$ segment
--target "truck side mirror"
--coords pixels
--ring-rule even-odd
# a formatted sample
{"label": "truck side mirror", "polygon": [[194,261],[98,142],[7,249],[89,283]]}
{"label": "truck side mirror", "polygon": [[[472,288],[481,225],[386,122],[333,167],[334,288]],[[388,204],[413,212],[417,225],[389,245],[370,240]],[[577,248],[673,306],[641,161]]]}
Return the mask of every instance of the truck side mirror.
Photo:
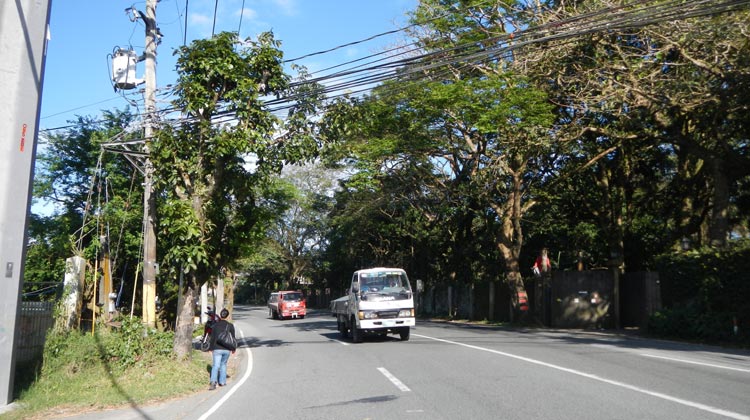
{"label": "truck side mirror", "polygon": [[352,293],[357,293],[359,292],[359,288],[357,283],[352,283],[351,289]]}

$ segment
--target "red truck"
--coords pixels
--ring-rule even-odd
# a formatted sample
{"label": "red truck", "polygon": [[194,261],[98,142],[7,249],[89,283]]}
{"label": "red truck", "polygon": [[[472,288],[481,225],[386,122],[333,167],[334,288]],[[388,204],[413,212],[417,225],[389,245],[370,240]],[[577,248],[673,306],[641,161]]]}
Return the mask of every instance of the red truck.
{"label": "red truck", "polygon": [[306,314],[306,302],[303,293],[299,291],[279,291],[271,293],[268,301],[269,315],[272,319],[299,318],[304,318]]}

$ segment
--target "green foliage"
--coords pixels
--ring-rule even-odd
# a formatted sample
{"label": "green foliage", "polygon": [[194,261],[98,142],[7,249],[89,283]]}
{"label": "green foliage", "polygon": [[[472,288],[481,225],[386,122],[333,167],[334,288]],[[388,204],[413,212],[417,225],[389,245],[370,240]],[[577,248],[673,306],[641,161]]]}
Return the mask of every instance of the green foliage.
{"label": "green foliage", "polygon": [[173,332],[161,332],[154,330],[146,331],[139,317],[122,317],[115,321],[121,326],[111,328],[98,324],[94,334],[75,331],[52,331],[48,334],[45,345],[44,356],[43,374],[64,370],[76,372],[81,370],[92,364],[103,364],[115,371],[122,371],[136,365],[147,366],[155,362],[157,357],[169,357],[172,352]]}
{"label": "green foliage", "polygon": [[[105,225],[109,234],[110,255],[117,264],[112,267],[114,278],[133,278],[138,265],[142,217],[140,184],[136,171],[122,155],[102,153],[101,145],[121,133],[136,117],[127,111],[104,111],[101,118],[78,117],[69,128],[47,134],[45,147],[40,148],[37,158],[33,196],[35,204],[44,209],[43,214],[32,214],[29,223],[29,245],[25,266],[24,282],[25,292],[32,292],[63,280],[65,259],[74,255],[81,255],[92,263],[101,251],[100,228]],[[139,134],[125,134],[123,139]],[[130,302],[127,295],[121,301]]]}
{"label": "green foliage", "polygon": [[[179,74],[174,105],[192,118],[183,120],[180,126],[162,128],[153,144],[153,159],[158,177],[157,187],[164,191],[163,202],[159,207],[161,236],[160,240],[166,269],[173,273],[181,267],[194,288],[224,267],[235,266],[238,258],[245,256],[270,221],[279,215],[277,202],[278,189],[268,180],[286,164],[309,159],[316,155],[318,146],[311,138],[313,126],[309,119],[316,111],[318,96],[315,84],[289,86],[291,77],[283,71],[280,43],[269,33],[260,34],[257,39],[239,40],[237,34],[225,32],[206,40],[198,40],[178,50],[177,70]],[[290,94],[289,89],[307,89],[293,105],[293,115],[284,122],[272,114],[262,99],[269,94]],[[236,124],[214,125],[213,120],[221,112],[233,113]],[[286,132],[283,139],[275,138],[279,131]]]}
{"label": "green foliage", "polygon": [[736,337],[733,332],[733,317],[727,312],[715,313],[707,313],[701,310],[697,304],[675,306],[675,308],[662,310],[653,315],[649,321],[648,333],[655,336],[690,340],[697,340],[712,343],[741,343],[750,344],[750,339],[746,330],[742,330]]}
{"label": "green foliage", "polygon": [[[689,339],[730,341],[735,340],[750,342],[750,284],[747,280],[750,269],[750,241],[734,241],[725,249],[700,249],[678,254],[666,254],[657,258],[657,262],[665,310],[654,316],[649,327],[650,331],[660,334]],[[732,331],[734,319],[737,320],[740,336],[735,338]]]}
{"label": "green foliage", "polygon": [[139,405],[193,393],[205,387],[207,360],[202,357],[195,357],[191,360],[175,360],[171,352],[172,334],[150,331],[146,334],[139,318],[128,319],[122,318],[122,327],[109,330],[104,325],[97,325],[97,333],[73,331],[66,332],[52,331],[47,336],[41,370],[33,371],[33,366],[19,366],[16,370],[16,393],[19,408],[1,416],[10,419],[41,418],[57,417],[62,413],[76,412],[80,410],[100,410],[122,405]]}

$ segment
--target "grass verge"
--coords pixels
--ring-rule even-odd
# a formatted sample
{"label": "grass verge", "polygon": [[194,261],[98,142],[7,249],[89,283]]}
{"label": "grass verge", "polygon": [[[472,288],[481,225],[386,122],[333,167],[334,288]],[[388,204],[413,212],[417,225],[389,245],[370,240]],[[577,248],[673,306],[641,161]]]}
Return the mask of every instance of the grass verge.
{"label": "grass verge", "polygon": [[171,345],[172,333],[154,332],[146,336],[131,334],[123,328],[117,331],[104,331],[94,335],[77,333],[59,333],[51,332],[48,336],[42,362],[17,366],[15,378],[15,409],[0,415],[2,420],[33,419],[68,416],[79,413],[123,406],[144,405],[188,395],[206,389],[208,381],[207,371],[211,363],[207,354],[195,350],[189,360],[177,360],[172,356]]}

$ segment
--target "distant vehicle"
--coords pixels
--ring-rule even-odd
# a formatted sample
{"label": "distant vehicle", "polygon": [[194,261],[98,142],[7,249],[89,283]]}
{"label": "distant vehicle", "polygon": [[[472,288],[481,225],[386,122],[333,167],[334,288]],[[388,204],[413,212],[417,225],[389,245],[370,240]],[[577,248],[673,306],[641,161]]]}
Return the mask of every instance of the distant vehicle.
{"label": "distant vehicle", "polygon": [[353,275],[347,295],[332,301],[331,306],[332,315],[337,318],[337,327],[343,337],[351,337],[352,341],[356,343],[361,342],[365,333],[371,333],[384,335],[390,333],[399,335],[402,341],[407,341],[410,337],[410,327],[415,325],[415,317],[413,293],[405,271],[399,268],[373,268],[364,270],[358,270]]}
{"label": "distant vehicle", "polygon": [[299,291],[279,291],[271,293],[268,301],[269,315],[272,319],[299,318],[304,318],[306,314],[306,302],[303,293]]}

